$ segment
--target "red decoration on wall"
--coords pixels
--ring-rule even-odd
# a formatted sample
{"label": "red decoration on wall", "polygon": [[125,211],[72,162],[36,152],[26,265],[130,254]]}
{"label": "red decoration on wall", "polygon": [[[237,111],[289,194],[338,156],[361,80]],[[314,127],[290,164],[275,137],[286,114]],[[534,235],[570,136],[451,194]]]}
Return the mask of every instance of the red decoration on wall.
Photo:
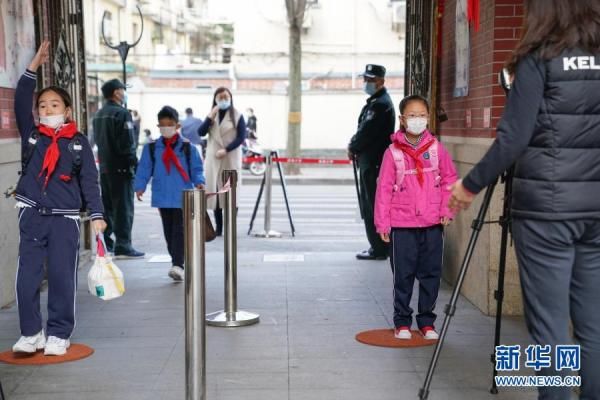
{"label": "red decoration on wall", "polygon": [[467,17],[468,21],[472,24],[476,32],[479,31],[480,25],[480,0],[467,0]]}
{"label": "red decoration on wall", "polygon": [[443,28],[442,30],[443,22],[443,16],[445,8],[445,1],[447,0],[439,0],[438,3],[437,26],[438,26],[437,35],[437,55],[438,57],[442,57],[442,46],[443,34],[442,35]]}

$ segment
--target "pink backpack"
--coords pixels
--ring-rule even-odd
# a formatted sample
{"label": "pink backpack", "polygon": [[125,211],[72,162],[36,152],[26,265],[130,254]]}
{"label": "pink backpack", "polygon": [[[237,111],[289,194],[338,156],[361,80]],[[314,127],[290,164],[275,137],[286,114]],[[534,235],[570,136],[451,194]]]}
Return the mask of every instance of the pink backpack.
{"label": "pink backpack", "polygon": [[[418,174],[416,169],[405,170],[404,153],[393,144],[389,146],[396,166],[396,180],[393,188],[394,192],[398,191],[404,179],[404,175],[414,175]],[[438,142],[436,139],[425,154],[429,153],[431,165],[430,167],[422,169],[424,173],[435,172],[439,177],[439,165]]]}

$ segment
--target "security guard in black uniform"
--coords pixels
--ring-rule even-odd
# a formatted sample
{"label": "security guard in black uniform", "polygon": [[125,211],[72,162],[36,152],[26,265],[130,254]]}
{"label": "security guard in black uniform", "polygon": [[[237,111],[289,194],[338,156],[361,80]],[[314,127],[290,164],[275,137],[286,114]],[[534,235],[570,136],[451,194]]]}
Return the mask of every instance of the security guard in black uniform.
{"label": "security guard in black uniform", "polygon": [[[136,150],[132,118],[129,112],[125,107],[125,86],[117,78],[106,82],[102,87],[102,93],[107,103],[96,113],[93,123],[95,139],[98,148],[98,156],[100,164],[100,178],[107,225],[105,233],[105,240],[109,251],[114,252],[115,258],[141,258],[145,254],[135,250],[131,243],[131,235],[134,212],[134,198],[133,181],[137,164]],[[115,241],[110,237],[113,232],[115,236]]]}
{"label": "security guard in black uniform", "polygon": [[385,260],[388,256],[388,247],[380,238],[376,231],[374,224],[374,207],[376,188],[380,165],[385,151],[391,143],[390,137],[395,127],[395,110],[391,99],[384,85],[386,69],[381,65],[368,64],[363,75],[364,83],[364,91],[370,96],[362,110],[359,117],[357,131],[350,141],[348,148],[349,157],[357,159],[360,172],[360,190],[362,213],[368,238],[371,248],[357,254],[357,258],[361,260]]}

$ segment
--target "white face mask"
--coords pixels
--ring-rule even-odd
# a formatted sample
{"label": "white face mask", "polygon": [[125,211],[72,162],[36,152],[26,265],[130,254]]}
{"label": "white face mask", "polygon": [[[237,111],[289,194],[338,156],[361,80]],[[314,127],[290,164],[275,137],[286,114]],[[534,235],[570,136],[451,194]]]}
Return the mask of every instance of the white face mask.
{"label": "white face mask", "polygon": [[217,106],[218,106],[220,110],[226,110],[231,106],[231,102],[228,98],[227,100],[221,100],[217,101]]}
{"label": "white face mask", "polygon": [[64,114],[59,114],[61,115],[56,115],[40,116],[40,124],[44,125],[53,129],[56,129],[62,126],[65,122],[65,118]]}
{"label": "white face mask", "polygon": [[427,128],[428,122],[427,118],[423,118],[417,117],[419,118],[413,118],[407,119],[407,129],[409,133],[417,134],[418,135],[424,132]]}
{"label": "white face mask", "polygon": [[159,127],[159,129],[161,136],[167,139],[169,139],[173,137],[176,134],[177,130],[175,126],[167,126],[163,127]]}

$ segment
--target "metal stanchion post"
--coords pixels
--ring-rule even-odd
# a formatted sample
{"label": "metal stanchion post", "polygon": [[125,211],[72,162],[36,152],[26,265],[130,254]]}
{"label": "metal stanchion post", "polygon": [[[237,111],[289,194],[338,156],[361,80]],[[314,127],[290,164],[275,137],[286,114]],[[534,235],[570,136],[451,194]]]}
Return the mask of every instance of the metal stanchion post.
{"label": "metal stanchion post", "polygon": [[267,168],[265,174],[265,198],[264,221],[264,231],[255,235],[256,237],[271,238],[273,237],[278,238],[282,236],[279,232],[271,230],[271,219],[272,197],[272,184],[273,162],[273,154],[276,154],[272,151],[268,151]]}
{"label": "metal stanchion post", "polygon": [[225,211],[224,215],[225,237],[225,310],[212,313],[206,316],[207,323],[212,326],[225,327],[234,327],[251,325],[259,322],[259,315],[254,313],[238,310],[237,305],[237,182],[238,180],[237,171],[233,170],[227,170],[223,172],[223,182],[230,181],[231,189],[225,195]]}
{"label": "metal stanchion post", "polygon": [[205,231],[204,218],[206,211],[206,198],[204,190],[185,190],[184,195],[183,210],[184,214],[185,264],[185,338],[186,354],[185,358],[186,368],[186,400],[206,400],[206,333],[204,316],[206,312],[205,301]]}

